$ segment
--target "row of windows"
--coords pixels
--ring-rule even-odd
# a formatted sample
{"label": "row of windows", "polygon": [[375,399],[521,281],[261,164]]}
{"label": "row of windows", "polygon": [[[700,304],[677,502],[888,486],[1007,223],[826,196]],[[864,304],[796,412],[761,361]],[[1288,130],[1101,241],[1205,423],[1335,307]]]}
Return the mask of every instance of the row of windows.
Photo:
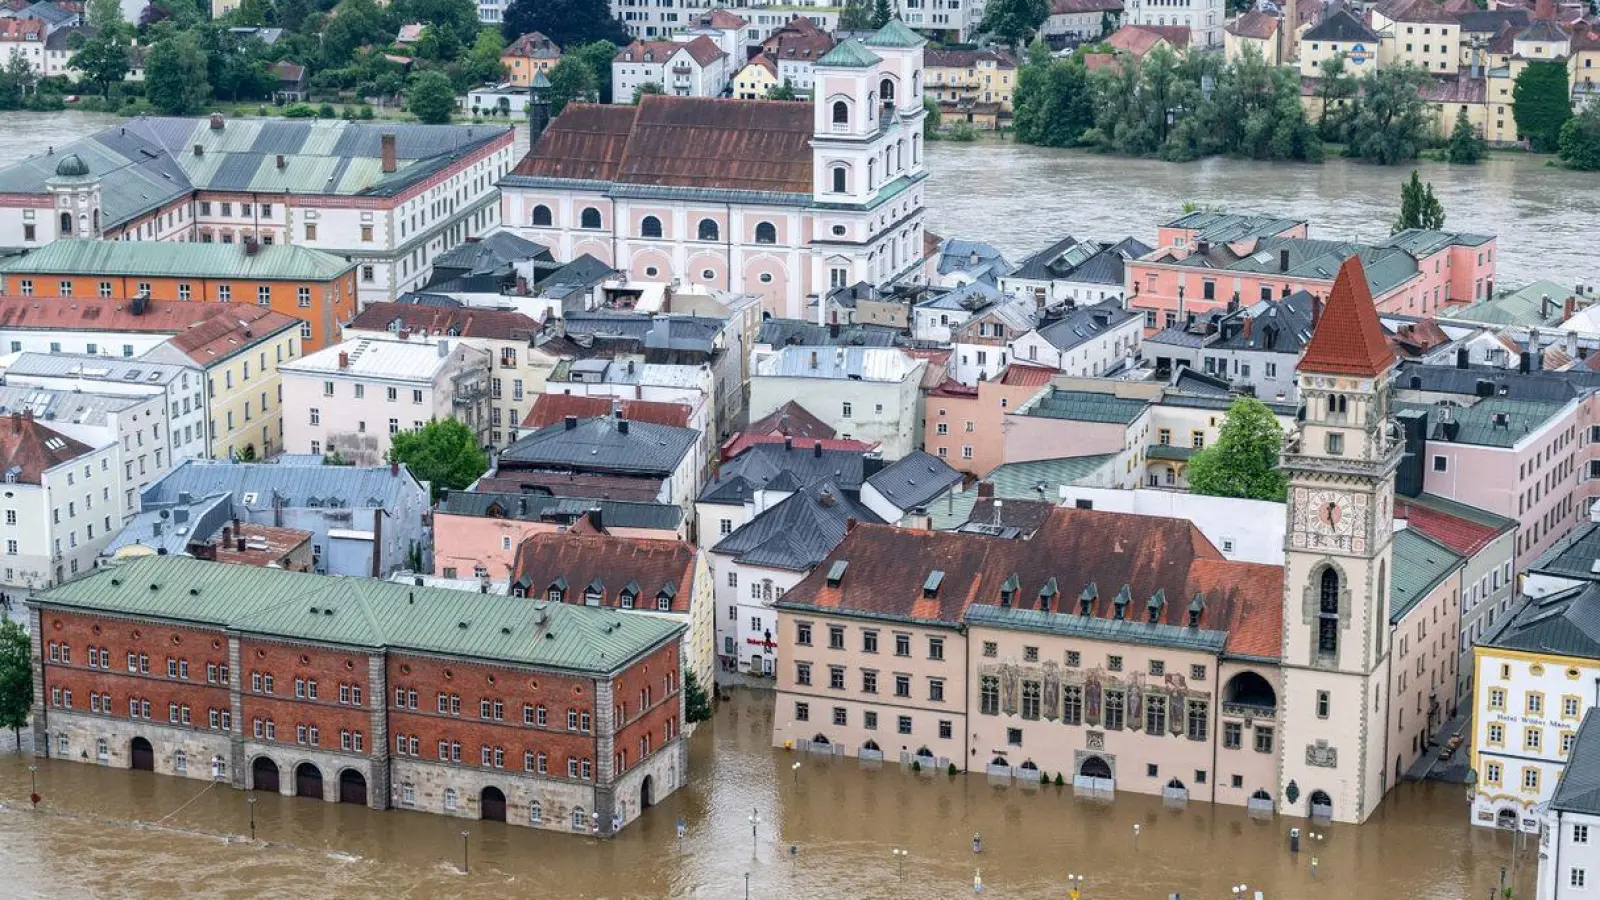
{"label": "row of windows", "polygon": [[[1062,685],[1062,707],[1058,711],[1064,725],[1082,725],[1087,710],[1091,719],[1097,711],[1101,726],[1110,731],[1128,728],[1129,699],[1126,691],[1107,689],[1098,698],[1083,685]],[[1170,725],[1180,724],[1169,719],[1169,698],[1163,695],[1146,693],[1143,698],[1143,727],[1149,736],[1164,736]],[[1183,732],[1190,740],[1203,741],[1208,735],[1209,701],[1189,699],[1184,702]],[[1025,679],[1021,684],[1018,712],[1023,719],[1038,720],[1042,718],[1042,682]],[[997,716],[1001,711],[999,676],[981,676],[979,714]],[[1178,709],[1171,709],[1171,715],[1177,715]]]}
{"label": "row of windows", "polygon": [[[928,677],[927,682],[927,699],[936,702],[943,702],[945,698],[945,678]],[[861,691],[870,694],[878,694],[879,671],[864,668],[861,672]],[[894,677],[893,697],[911,698],[911,675],[896,673]],[[846,677],[844,666],[829,666],[829,689],[844,690]],[[812,664],[808,662],[796,662],[796,684],[802,686],[812,686]]]}
{"label": "row of windows", "polygon": [[[664,227],[660,218],[652,215],[640,219],[639,238],[659,239],[664,237]],[[715,219],[703,218],[696,225],[696,239],[700,241],[720,241],[720,225]],[[603,217],[596,207],[586,207],[579,213],[580,229],[597,230],[603,228]],[[777,230],[774,223],[763,221],[756,224],[753,241],[758,244],[777,244]],[[531,215],[531,224],[536,227],[553,227],[553,213],[550,207],[541,204],[535,206]]]}
{"label": "row of windows", "polygon": [[[915,733],[914,717],[910,715],[897,715],[896,720],[896,733],[902,735],[911,735]],[[865,709],[862,713],[862,727],[867,730],[877,730],[879,726],[879,712]],[[798,700],[794,705],[794,719],[798,722],[810,722],[810,703]],[[844,727],[849,726],[849,711],[844,707],[832,707],[832,722],[835,726]],[[940,718],[936,723],[938,738],[948,740],[953,738],[953,721]]]}
{"label": "row of windows", "polygon": [[[1579,695],[1569,694],[1561,696],[1560,718],[1576,721],[1580,718],[1583,707],[1583,700]],[[1546,707],[1544,692],[1535,691],[1527,691],[1524,698],[1523,713],[1532,716],[1544,715]],[[1508,696],[1507,688],[1491,686],[1488,690],[1488,706],[1490,710],[1506,711]],[[1509,677],[1509,673],[1505,672],[1502,677]]]}
{"label": "row of windows", "polygon": [[[590,828],[590,817],[582,806],[572,808],[569,821],[572,831],[584,832]],[[459,794],[455,788],[446,788],[442,794],[442,806],[445,812],[456,812],[460,806]],[[416,807],[416,789],[414,784],[406,783],[401,785],[400,792],[401,805],[409,807]],[[542,802],[535,800],[530,802],[528,815],[530,825],[540,825],[544,822]],[[594,828],[598,831],[597,819]],[[573,778],[580,777],[574,773]]]}
{"label": "row of windows", "polygon": [[[879,652],[879,631],[872,629],[863,629],[861,633],[861,652],[875,654]],[[894,636],[894,656],[911,657],[912,634],[896,632]],[[845,649],[845,626],[828,625],[828,648],[835,650]],[[933,660],[944,660],[944,637],[926,637],[927,658]],[[800,646],[813,646],[813,627],[811,623],[801,622],[797,624],[796,643]]]}

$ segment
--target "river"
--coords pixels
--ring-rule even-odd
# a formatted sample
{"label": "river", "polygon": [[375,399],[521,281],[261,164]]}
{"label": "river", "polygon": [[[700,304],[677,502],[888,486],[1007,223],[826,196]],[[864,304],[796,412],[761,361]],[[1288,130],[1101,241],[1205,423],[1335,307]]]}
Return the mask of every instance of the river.
{"label": "river", "polygon": [[[1179,215],[1185,201],[1235,211],[1256,211],[1308,219],[1313,237],[1372,241],[1384,238],[1398,210],[1400,188],[1412,167],[1380,167],[1332,157],[1321,165],[1278,164],[1219,158],[1181,165],[984,140],[976,143],[939,142],[928,145],[927,226],[937,234],[989,241],[1015,262],[1069,234],[1082,239],[1118,239],[1129,234],[1153,243],[1156,226]],[[1476,167],[1423,161],[1415,165],[1447,211],[1446,227],[1499,236],[1498,282],[1512,287],[1547,277],[1564,284],[1595,277],[1588,226],[1600,206],[1600,176],[1545,166],[1546,157],[1497,152]],[[66,113],[0,113],[0,162],[65,144],[123,120],[110,114]],[[518,152],[526,149],[526,129],[518,129]]]}
{"label": "river", "polygon": [[[1085,900],[1163,900],[1173,892],[1203,900],[1227,900],[1231,884],[1245,883],[1271,900],[1458,900],[1487,897],[1510,861],[1512,835],[1468,826],[1464,789],[1444,784],[1404,784],[1363,827],[1329,825],[1323,841],[1296,856],[1287,852],[1287,828],[1308,823],[1286,819],[1253,822],[1242,809],[1195,803],[1183,811],[1164,808],[1160,799],[1125,793],[1109,804],[1075,800],[1069,788],[991,787],[982,776],[914,775],[893,764],[870,770],[852,760],[790,754],[771,748],[772,694],[738,690],[692,738],[692,782],[611,841],[413,812],[388,811],[209,786],[204,782],[69,762],[38,760],[39,812],[27,809],[32,757],[0,754],[0,862],[6,898],[114,897],[125,898],[435,898],[440,897],[687,898],[725,900],[741,896],[748,871],[752,899],[968,898],[980,870],[987,897],[1059,899],[1069,873],[1086,874]],[[1530,896],[1536,848],[1530,838],[1517,860],[1517,897]],[[248,797],[256,798],[256,844],[249,843]],[[981,856],[969,849],[974,831],[984,836]],[[681,843],[674,832],[679,816],[688,824]],[[901,877],[894,848],[908,850]],[[752,809],[761,816],[753,841],[749,819]],[[1320,857],[1316,879],[1310,871],[1311,855]],[[465,843],[468,874],[459,872]]]}

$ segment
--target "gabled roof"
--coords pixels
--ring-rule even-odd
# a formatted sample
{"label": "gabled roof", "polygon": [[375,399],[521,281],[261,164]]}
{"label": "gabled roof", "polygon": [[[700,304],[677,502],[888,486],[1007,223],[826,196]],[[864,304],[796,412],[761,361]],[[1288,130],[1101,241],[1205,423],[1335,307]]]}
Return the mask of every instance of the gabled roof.
{"label": "gabled roof", "polygon": [[[631,595],[631,605],[638,609],[659,610],[658,599],[667,598],[669,612],[688,613],[693,595],[696,549],[682,540],[664,540],[623,537],[606,534],[554,533],[532,534],[517,548],[511,574],[512,591],[521,590],[527,597],[544,598],[552,584],[563,578],[569,587],[563,600],[567,603],[613,607],[624,606],[623,594]],[[588,595],[593,588],[600,601],[591,605]]]}
{"label": "gabled roof", "polygon": [[817,417],[799,403],[791,400],[786,402],[762,418],[750,423],[746,428],[746,432],[758,434],[779,434],[797,439],[829,439],[837,436],[837,431]]}
{"label": "gabled roof", "polygon": [[466,275],[500,271],[511,264],[535,260],[554,262],[554,258],[548,247],[505,230],[480,238],[470,239],[438,255],[433,263],[435,269],[463,269]]}
{"label": "gabled roof", "polygon": [[671,476],[700,437],[699,432],[691,429],[622,420],[605,416],[581,420],[569,429],[565,423],[554,424],[521,438],[500,453],[501,468],[539,468],[613,474]]}
{"label": "gabled roof", "polygon": [[47,427],[36,420],[31,412],[12,412],[6,419],[0,420],[0,468],[8,482],[37,485],[42,483],[42,475],[47,471],[91,451],[90,446]]}
{"label": "gabled roof", "polygon": [[516,341],[529,341],[542,330],[539,322],[520,312],[469,307],[453,308],[437,307],[411,303],[377,302],[369,305],[346,326],[346,330],[386,333],[408,332],[420,338],[445,337],[461,337]]}
{"label": "gabled roof", "polygon": [[804,571],[819,564],[850,530],[850,520],[860,523],[882,523],[881,519],[869,509],[853,500],[833,480],[825,478],[805,486],[721,539],[712,549],[716,554],[732,557],[746,565]]}
{"label": "gabled roof", "polygon": [[747,20],[735,13],[723,8],[717,8],[700,17],[700,24],[721,30],[734,30],[743,28],[748,24]]}
{"label": "gabled roof", "polygon": [[1336,42],[1344,43],[1355,42],[1376,42],[1380,39],[1377,33],[1347,9],[1340,6],[1334,8],[1318,23],[1302,35],[1301,41]]}
{"label": "gabled roof", "polygon": [[1393,574],[1390,587],[1389,608],[1390,621],[1397,623],[1449,575],[1461,566],[1464,558],[1442,544],[1430,539],[1418,530],[1407,528],[1395,533],[1392,540]]}
{"label": "gabled roof", "polygon": [[58,240],[22,255],[0,262],[0,274],[62,274],[139,277],[181,277],[258,280],[330,281],[352,270],[355,264],[343,258],[295,244],[257,245],[254,253],[247,252],[244,244],[199,243],[195,242]]}
{"label": "gabled roof", "polygon": [[299,329],[300,320],[264,307],[242,303],[229,303],[221,313],[196,323],[173,336],[167,343],[173,350],[203,367],[228,359],[290,329]]}
{"label": "gabled roof", "polygon": [[280,461],[273,463],[234,463],[205,460],[185,460],[141,493],[142,506],[177,503],[181,495],[206,496],[225,491],[239,507],[250,510],[272,510],[275,500],[287,508],[329,507],[351,509],[404,509],[406,494],[421,495],[423,490],[406,465],[374,467],[337,466]]}
{"label": "gabled roof", "polygon": [[1116,50],[1126,53],[1136,59],[1142,59],[1158,45],[1164,42],[1173,50],[1180,51],[1188,47],[1190,40],[1190,29],[1183,26],[1161,26],[1125,25],[1105,38],[1104,42]]}
{"label": "gabled roof", "polygon": [[1270,39],[1276,34],[1280,23],[1280,17],[1257,11],[1249,11],[1240,15],[1230,22],[1225,27],[1228,32],[1240,37],[1261,40]]}
{"label": "gabled roof", "polygon": [[868,478],[866,483],[897,508],[903,510],[920,507],[962,481],[964,476],[937,457],[920,450],[913,450],[910,454],[894,462]]}
{"label": "gabled roof", "polygon": [[1600,572],[1596,572],[1596,563],[1600,561],[1600,523],[1584,522],[1563,536],[1528,567],[1530,572],[1580,580],[1600,581]]}
{"label": "gabled roof", "polygon": [[556,59],[561,56],[561,48],[540,32],[532,31],[522,35],[505,48],[500,56],[509,57]]}
{"label": "gabled roof", "polygon": [[855,324],[839,326],[821,325],[811,321],[773,318],[763,320],[757,335],[757,343],[769,345],[775,348],[785,346],[865,346],[892,347],[901,342],[902,334],[898,328],[868,324]]}
{"label": "gabled roof", "polygon": [[473,486],[476,492],[547,497],[656,504],[661,494],[665,477],[638,477],[598,473],[572,473],[529,469],[500,469],[497,474],[481,476]]}
{"label": "gabled roof", "polygon": [[1569,589],[1530,599],[1498,633],[1479,642],[1484,646],[1550,655],[1600,659],[1600,584],[1590,581]]}
{"label": "gabled roof", "polygon": [[1374,377],[1389,369],[1394,363],[1394,354],[1386,339],[1373,302],[1366,275],[1358,257],[1350,256],[1341,266],[1328,301],[1301,362],[1301,369],[1306,372]]}
{"label": "gabled roof", "polygon": [[1569,751],[1560,780],[1549,802],[1550,808],[1563,812],[1572,812],[1590,815],[1600,815],[1600,713],[1591,708],[1586,711],[1574,742]]}
{"label": "gabled roof", "polygon": [[97,571],[33,597],[39,606],[84,609],[194,623],[271,637],[477,659],[496,664],[515,664],[597,675],[618,672],[636,659],[676,640],[685,626],[663,618],[620,614],[612,610],[359,578],[342,578],[270,568],[232,565],[171,556],[145,556]]}
{"label": "gabled roof", "polygon": [[232,497],[226,493],[217,493],[171,504],[146,505],[123,525],[101,552],[102,556],[115,556],[118,551],[134,547],[146,548],[149,553],[183,554],[191,542],[206,540],[232,518]]}
{"label": "gabled roof", "polygon": [[767,488],[787,472],[794,481],[777,482],[803,485],[827,479],[846,491],[857,492],[864,480],[864,454],[858,450],[818,449],[814,440],[788,443],[754,444],[722,465],[701,491],[699,502],[726,504],[741,504],[752,499],[755,491]]}
{"label": "gabled roof", "polygon": [[542,522],[569,525],[598,510],[602,527],[633,528],[673,531],[680,526],[683,514],[682,508],[673,504],[560,496],[544,493],[516,492],[449,491],[436,506],[436,514]]}
{"label": "gabled roof", "polygon": [[1065,352],[1125,323],[1130,319],[1143,314],[1135,310],[1124,308],[1120,299],[1110,299],[1100,303],[1079,307],[1070,311],[1063,317],[1044,325],[1038,329],[1039,336],[1058,350]]}
{"label": "gabled roof", "polygon": [[1394,509],[1396,518],[1406,520],[1408,530],[1415,530],[1463,557],[1474,556],[1500,536],[1514,530],[1517,525],[1516,520],[1462,504],[1436,495],[1423,494],[1417,497],[1396,496]]}
{"label": "gabled roof", "polygon": [[615,408],[622,419],[676,427],[689,427],[690,408],[685,404],[669,402],[636,400],[615,400],[611,397],[561,394],[541,394],[536,397],[521,423],[521,427],[538,429],[561,423],[570,415],[582,419],[612,415]]}

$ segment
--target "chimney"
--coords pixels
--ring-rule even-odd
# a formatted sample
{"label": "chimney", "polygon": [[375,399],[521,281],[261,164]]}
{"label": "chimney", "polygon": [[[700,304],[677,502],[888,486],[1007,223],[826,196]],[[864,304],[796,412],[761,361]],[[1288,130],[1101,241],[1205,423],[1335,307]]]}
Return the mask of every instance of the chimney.
{"label": "chimney", "polygon": [[232,525],[235,535],[241,532],[241,522],[239,518],[235,517],[232,520]]}
{"label": "chimney", "polygon": [[569,415],[564,417],[564,430],[568,431],[575,430],[578,424],[578,417],[573,415]]}
{"label": "chimney", "polygon": [[399,473],[399,462],[391,459],[390,466],[390,473],[392,477],[397,477]]}
{"label": "chimney", "polygon": [[244,255],[248,257],[256,256],[259,250],[259,243],[254,235],[248,235],[243,238],[242,244]]}
{"label": "chimney", "polygon": [[224,129],[224,115],[220,112],[214,112],[210,114],[210,129],[214,131],[219,131]]}
{"label": "chimney", "polygon": [[784,442],[785,452],[793,450],[793,440],[791,436],[786,435],[784,438]]}
{"label": "chimney", "polygon": [[228,545],[232,543],[232,530],[230,526],[224,525],[222,529],[221,538],[222,545]]}
{"label": "chimney", "polygon": [[286,168],[286,159],[284,154],[276,154],[276,169],[282,170]]}
{"label": "chimney", "polygon": [[1469,367],[1469,350],[1465,347],[1459,347],[1456,353],[1456,367],[1459,369],[1465,369]]}
{"label": "chimney", "polygon": [[624,418],[618,418],[616,427],[618,434],[623,435],[629,434],[629,421]]}
{"label": "chimney", "polygon": [[813,349],[810,353],[810,368],[814,370],[818,368],[818,356],[817,351]]}
{"label": "chimney", "polygon": [[21,412],[14,412],[11,414],[12,426],[12,431],[15,435],[21,431],[22,416]]}
{"label": "chimney", "polygon": [[854,530],[858,523],[858,521],[854,516],[846,518],[846,529],[848,533]]}
{"label": "chimney", "polygon": [[1530,370],[1533,354],[1528,351],[1523,351],[1520,355],[1519,371],[1523,374],[1528,374]]}
{"label": "chimney", "polygon": [[381,167],[383,173],[393,173],[397,171],[396,136],[392,133],[384,133],[381,137]]}
{"label": "chimney", "polygon": [[202,144],[197,143],[193,145],[192,151],[194,156],[199,157],[204,155],[204,148]]}
{"label": "chimney", "polygon": [[840,336],[840,325],[835,321],[829,324],[828,328],[830,337],[836,339]]}
{"label": "chimney", "polygon": [[1285,248],[1279,250],[1279,265],[1280,271],[1285,272],[1289,271],[1290,265],[1290,253],[1289,249]]}
{"label": "chimney", "polygon": [[340,351],[338,355],[338,368],[342,370],[349,368],[349,354],[345,351]]}
{"label": "chimney", "polygon": [[1313,332],[1319,323],[1323,304],[1323,298],[1319,295],[1314,295],[1312,307],[1311,324]]}
{"label": "chimney", "polygon": [[995,484],[991,481],[982,481],[977,484],[978,499],[993,499],[995,495]]}
{"label": "chimney", "polygon": [[823,453],[823,444],[821,440],[814,441],[813,454],[815,458],[821,458]]}
{"label": "chimney", "polygon": [[246,538],[243,536],[236,535],[236,552],[243,553],[246,549]]}

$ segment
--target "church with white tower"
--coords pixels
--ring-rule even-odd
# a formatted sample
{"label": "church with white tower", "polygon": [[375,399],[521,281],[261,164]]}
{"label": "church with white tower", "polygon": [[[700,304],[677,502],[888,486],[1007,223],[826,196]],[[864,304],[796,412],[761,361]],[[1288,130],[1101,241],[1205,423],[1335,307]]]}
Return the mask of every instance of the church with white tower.
{"label": "church with white tower", "polygon": [[535,137],[529,154],[500,182],[503,227],[549,247],[559,260],[590,255],[636,279],[758,294],[771,315],[802,318],[809,302],[830,290],[863,281],[880,285],[914,273],[923,256],[923,39],[894,19],[865,40],[845,40],[816,62],[813,98],[808,101],[764,101],[644,95],[638,105],[571,104]]}

